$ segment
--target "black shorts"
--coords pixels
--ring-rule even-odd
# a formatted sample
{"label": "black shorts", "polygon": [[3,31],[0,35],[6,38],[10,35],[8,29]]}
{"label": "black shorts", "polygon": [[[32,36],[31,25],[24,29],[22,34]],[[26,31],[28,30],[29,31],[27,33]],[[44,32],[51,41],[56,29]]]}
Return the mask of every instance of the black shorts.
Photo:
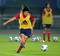
{"label": "black shorts", "polygon": [[20,34],[23,34],[29,37],[32,35],[32,30],[30,29],[20,29]]}
{"label": "black shorts", "polygon": [[47,28],[47,29],[51,28],[51,24],[44,24],[43,28]]}

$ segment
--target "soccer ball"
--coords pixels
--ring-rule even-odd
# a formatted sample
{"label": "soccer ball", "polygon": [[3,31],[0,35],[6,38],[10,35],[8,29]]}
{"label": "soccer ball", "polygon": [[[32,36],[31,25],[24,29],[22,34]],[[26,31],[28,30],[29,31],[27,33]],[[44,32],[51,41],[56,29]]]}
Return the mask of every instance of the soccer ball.
{"label": "soccer ball", "polygon": [[41,39],[37,36],[36,38],[38,42],[40,40]]}
{"label": "soccer ball", "polygon": [[41,45],[41,50],[43,51],[47,51],[48,50],[48,46],[46,45]]}
{"label": "soccer ball", "polygon": [[32,42],[38,41],[37,40],[35,36],[33,39],[32,37]]}
{"label": "soccer ball", "polygon": [[32,36],[32,42],[37,42],[41,40],[41,37],[33,35]]}
{"label": "soccer ball", "polygon": [[11,37],[10,35],[9,40],[12,41],[17,41],[15,42],[20,41],[19,37],[15,36],[17,37]]}
{"label": "soccer ball", "polygon": [[20,41],[19,38],[20,37],[16,37],[15,36],[14,41]]}
{"label": "soccer ball", "polygon": [[54,42],[57,42],[58,41],[58,37],[56,36],[54,36],[53,39]]}
{"label": "soccer ball", "polygon": [[11,37],[8,38],[12,41],[14,39]]}
{"label": "soccer ball", "polygon": [[35,42],[40,41],[40,38],[38,37],[33,37],[32,40],[32,42]]}

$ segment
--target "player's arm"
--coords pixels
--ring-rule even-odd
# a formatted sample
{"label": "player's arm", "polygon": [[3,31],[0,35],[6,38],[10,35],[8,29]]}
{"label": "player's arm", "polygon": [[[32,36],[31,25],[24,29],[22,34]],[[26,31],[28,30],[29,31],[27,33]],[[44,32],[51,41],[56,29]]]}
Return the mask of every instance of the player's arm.
{"label": "player's arm", "polygon": [[32,23],[32,27],[34,28],[36,20],[35,21],[35,17]]}
{"label": "player's arm", "polygon": [[44,20],[44,14],[42,12],[42,20]]}
{"label": "player's arm", "polygon": [[7,21],[2,24],[5,25],[17,19],[15,18],[17,17],[13,17]]}
{"label": "player's arm", "polygon": [[42,19],[44,19],[45,11],[46,9],[44,7],[42,14]]}
{"label": "player's arm", "polygon": [[51,12],[52,24],[52,26],[54,21],[53,18],[53,10],[51,8]]}
{"label": "player's arm", "polygon": [[32,24],[33,29],[34,28],[36,20],[34,16],[31,16]]}
{"label": "player's arm", "polygon": [[5,25],[19,18],[19,12],[18,14],[10,19],[3,23],[3,25]]}
{"label": "player's arm", "polygon": [[45,10],[45,8],[42,13],[42,24],[44,24],[44,20]]}

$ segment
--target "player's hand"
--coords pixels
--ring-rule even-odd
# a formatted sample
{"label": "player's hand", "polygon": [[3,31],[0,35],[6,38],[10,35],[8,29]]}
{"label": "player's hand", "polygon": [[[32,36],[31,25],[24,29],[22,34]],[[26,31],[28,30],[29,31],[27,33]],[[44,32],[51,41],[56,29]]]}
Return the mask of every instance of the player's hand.
{"label": "player's hand", "polygon": [[3,23],[3,27],[4,26],[8,23]]}

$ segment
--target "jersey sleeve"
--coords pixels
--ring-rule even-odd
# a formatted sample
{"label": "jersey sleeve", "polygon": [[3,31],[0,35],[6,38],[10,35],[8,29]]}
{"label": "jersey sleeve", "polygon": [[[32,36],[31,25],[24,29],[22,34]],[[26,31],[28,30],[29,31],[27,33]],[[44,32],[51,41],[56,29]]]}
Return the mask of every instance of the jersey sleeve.
{"label": "jersey sleeve", "polygon": [[20,13],[17,13],[15,17],[16,17],[16,20],[20,19],[19,18]]}
{"label": "jersey sleeve", "polygon": [[30,18],[31,22],[32,20],[33,22],[35,17],[31,15]]}

